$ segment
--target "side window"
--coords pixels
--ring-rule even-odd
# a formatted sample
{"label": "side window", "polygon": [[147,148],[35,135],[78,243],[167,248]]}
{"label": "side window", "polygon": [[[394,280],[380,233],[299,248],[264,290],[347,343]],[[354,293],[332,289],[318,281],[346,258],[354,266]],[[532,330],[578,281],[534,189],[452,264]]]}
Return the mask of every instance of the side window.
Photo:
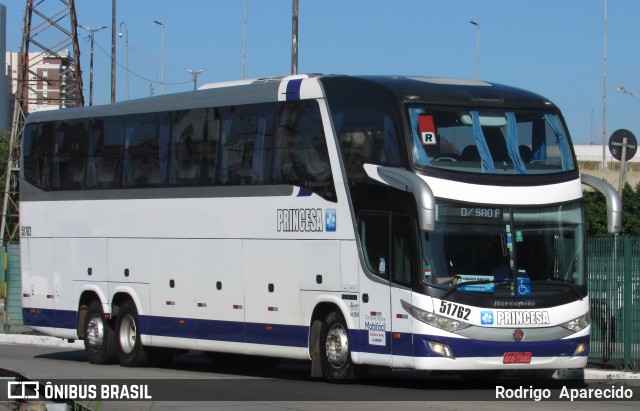
{"label": "side window", "polygon": [[85,162],[88,144],[88,130],[86,121],[78,120],[66,122],[61,122],[57,124],[54,136],[53,169],[52,178],[52,188],[61,190],[82,188],[84,184]]}
{"label": "side window", "polygon": [[36,186],[46,190],[50,189],[51,183],[51,174],[52,166],[51,162],[55,129],[55,123],[43,123],[38,125],[30,124],[25,128],[23,140],[23,167],[25,179]]}
{"label": "side window", "polygon": [[132,115],[127,118],[125,131],[124,166],[124,181],[126,186],[136,186],[140,187],[164,184],[167,180],[169,160],[169,151],[171,135],[171,113],[155,113],[149,114]]}
{"label": "side window", "polygon": [[335,191],[324,131],[317,101],[300,101],[292,103],[284,103],[280,108],[278,114],[275,140],[273,176],[273,183],[292,184],[306,189],[317,194],[330,201],[335,201]]}
{"label": "side window", "polygon": [[265,104],[256,107],[259,112],[246,116],[241,123],[241,128],[245,130],[248,136],[254,136],[253,152],[251,158],[251,180],[252,184],[270,184],[272,180],[273,156],[273,150],[275,134],[275,105],[271,104]]}
{"label": "side window", "polygon": [[221,184],[236,184],[239,179],[240,171],[242,160],[242,154],[240,144],[237,138],[236,107],[223,107],[218,109],[220,115],[219,128],[220,142],[221,146],[220,155],[220,161],[219,180]]}
{"label": "side window", "polygon": [[408,216],[385,213],[362,213],[359,220],[359,233],[365,262],[370,271],[376,275],[404,285],[410,285],[413,268],[412,248],[414,232],[411,220]]}
{"label": "side window", "polygon": [[214,115],[216,109],[195,109],[179,112],[174,123],[173,136],[170,149],[171,165],[169,173],[169,183],[177,185],[210,185],[215,183],[216,174],[218,139],[217,130],[218,132],[217,121]]}
{"label": "side window", "polygon": [[105,189],[116,188],[120,186],[122,180],[121,173],[121,159],[123,128],[123,122],[118,116],[92,120],[90,126],[87,159],[86,186],[90,188],[101,188]]}
{"label": "side window", "polygon": [[362,165],[366,163],[397,166],[402,163],[398,126],[393,108],[384,104],[358,99],[346,99],[332,103],[331,110],[340,145],[342,155],[348,178],[363,178],[365,174]]}
{"label": "side window", "polygon": [[393,215],[392,234],[393,265],[392,274],[392,281],[406,285],[411,285],[412,261],[412,240],[414,232],[412,228],[411,220],[408,216],[400,215]]}
{"label": "side window", "polygon": [[389,214],[361,214],[359,224],[359,233],[365,262],[370,271],[376,275],[386,279],[389,278],[388,271],[390,267],[387,266],[390,257],[389,236],[390,225],[389,218]]}
{"label": "side window", "polygon": [[222,141],[220,183],[233,185],[256,184],[270,184],[272,179],[273,150],[275,127],[275,104],[255,104],[221,109],[222,117]]}

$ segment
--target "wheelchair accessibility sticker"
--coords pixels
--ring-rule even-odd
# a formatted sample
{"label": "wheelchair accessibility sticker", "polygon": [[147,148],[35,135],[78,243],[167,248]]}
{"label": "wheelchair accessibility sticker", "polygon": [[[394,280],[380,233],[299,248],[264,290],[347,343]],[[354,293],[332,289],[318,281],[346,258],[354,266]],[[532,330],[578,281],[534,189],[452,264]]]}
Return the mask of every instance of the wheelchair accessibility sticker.
{"label": "wheelchair accessibility sticker", "polygon": [[526,278],[518,277],[517,280],[517,294],[521,296],[527,296],[531,294],[531,282],[530,278]]}

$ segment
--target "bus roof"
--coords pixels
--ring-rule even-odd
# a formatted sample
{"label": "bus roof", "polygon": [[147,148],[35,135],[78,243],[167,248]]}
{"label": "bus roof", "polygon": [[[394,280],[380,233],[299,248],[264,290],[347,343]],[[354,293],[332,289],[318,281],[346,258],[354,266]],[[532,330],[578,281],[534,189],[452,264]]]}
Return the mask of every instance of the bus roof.
{"label": "bus roof", "polygon": [[358,95],[366,97],[377,90],[385,90],[401,101],[413,101],[433,104],[452,105],[474,105],[482,107],[538,108],[555,109],[555,105],[546,98],[534,93],[518,88],[484,81],[428,77],[406,76],[360,76],[356,77],[338,76],[328,76],[320,79],[329,97],[333,94],[346,95]]}
{"label": "bus roof", "polygon": [[30,115],[28,121],[36,122],[162,111],[190,109],[192,108],[262,103],[282,100],[283,85],[288,92],[287,84],[295,82],[298,88],[306,81],[321,82],[327,97],[364,97],[369,98],[381,93],[386,96],[401,101],[416,101],[447,105],[467,105],[471,104],[484,107],[541,108],[556,108],[553,104],[543,97],[522,89],[482,81],[408,76],[357,76],[306,74],[300,75],[206,84],[197,91],[183,92],[126,101],[105,105],[37,112]]}

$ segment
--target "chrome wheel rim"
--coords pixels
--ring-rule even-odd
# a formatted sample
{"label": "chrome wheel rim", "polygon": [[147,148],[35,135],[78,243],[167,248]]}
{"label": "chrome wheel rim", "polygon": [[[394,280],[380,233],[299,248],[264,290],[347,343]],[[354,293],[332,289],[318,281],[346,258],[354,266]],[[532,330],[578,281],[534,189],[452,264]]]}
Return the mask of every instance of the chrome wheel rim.
{"label": "chrome wheel rim", "polygon": [[347,360],[349,348],[347,332],[343,326],[339,324],[335,324],[328,332],[325,344],[327,359],[331,365],[337,368],[343,366]]}
{"label": "chrome wheel rim", "polygon": [[127,314],[122,320],[120,327],[119,334],[119,340],[121,348],[124,353],[128,354],[132,352],[136,344],[137,338],[137,330],[136,323],[134,319],[131,315]]}
{"label": "chrome wheel rim", "polygon": [[99,315],[96,315],[91,318],[87,324],[87,327],[85,335],[88,345],[91,350],[98,351],[102,347],[104,339],[104,324],[102,320]]}

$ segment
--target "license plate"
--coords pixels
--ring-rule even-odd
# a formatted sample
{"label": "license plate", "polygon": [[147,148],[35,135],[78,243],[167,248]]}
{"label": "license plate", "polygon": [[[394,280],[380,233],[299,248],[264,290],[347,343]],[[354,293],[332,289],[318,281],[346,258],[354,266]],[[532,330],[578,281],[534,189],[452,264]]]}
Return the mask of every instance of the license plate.
{"label": "license plate", "polygon": [[506,352],[503,357],[503,364],[530,364],[532,356],[532,352]]}

